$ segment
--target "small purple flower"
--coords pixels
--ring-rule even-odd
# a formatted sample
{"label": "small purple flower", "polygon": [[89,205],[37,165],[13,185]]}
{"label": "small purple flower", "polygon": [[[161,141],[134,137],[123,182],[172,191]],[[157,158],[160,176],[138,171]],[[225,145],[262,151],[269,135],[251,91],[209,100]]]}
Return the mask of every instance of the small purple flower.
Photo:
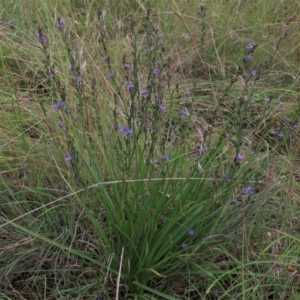
{"label": "small purple flower", "polygon": [[161,105],[159,107],[159,111],[162,112],[166,112],[166,110],[165,106]]}
{"label": "small purple flower", "polygon": [[253,188],[251,186],[247,186],[249,187],[244,188],[243,193],[245,195],[249,195],[254,193]]}
{"label": "small purple flower", "polygon": [[284,136],[284,134],[280,132],[276,134],[276,135],[279,140],[283,140],[282,139]]}
{"label": "small purple flower", "polygon": [[181,246],[182,248],[186,248],[187,246],[186,242],[185,244],[184,242]]}
{"label": "small purple flower", "polygon": [[66,162],[69,162],[67,163],[72,162],[73,158],[71,154],[69,153],[67,157],[65,158]]}
{"label": "small purple flower", "polygon": [[170,160],[170,156],[166,155],[162,156],[162,158],[164,162],[168,162]]}
{"label": "small purple flower", "polygon": [[241,202],[236,199],[233,199],[231,202],[231,204],[236,205],[240,203]]}
{"label": "small purple flower", "polygon": [[81,85],[83,82],[83,80],[80,76],[76,78],[76,81],[78,85]]}
{"label": "small purple flower", "polygon": [[253,56],[250,54],[248,54],[244,59],[245,62],[248,62],[253,60]]}
{"label": "small purple flower", "polygon": [[236,161],[241,162],[244,158],[244,156],[243,155],[239,153],[235,158]]}
{"label": "small purple flower", "polygon": [[134,87],[134,85],[131,81],[130,84],[129,82],[127,86],[128,88],[129,89],[133,89]]}
{"label": "small purple flower", "polygon": [[58,18],[58,22],[60,27],[63,27],[65,25],[66,21],[62,18]]}
{"label": "small purple flower", "polygon": [[199,152],[200,156],[204,156],[207,152],[207,149],[203,148],[199,150]]}
{"label": "small purple flower", "polygon": [[64,104],[61,102],[55,102],[53,105],[56,110],[61,110],[63,108]]}
{"label": "small purple flower", "polygon": [[191,228],[188,232],[189,237],[190,236],[194,236],[195,235],[195,231],[192,229]]}
{"label": "small purple flower", "polygon": [[254,50],[256,47],[256,45],[252,43],[250,43],[246,46],[247,50],[251,51],[255,51]]}
{"label": "small purple flower", "polygon": [[146,96],[148,93],[148,88],[147,90],[146,88],[142,90],[141,93],[142,96]]}
{"label": "small purple flower", "polygon": [[271,99],[270,98],[266,98],[263,100],[267,103],[270,103],[271,101]]}
{"label": "small purple flower", "polygon": [[136,111],[137,115],[141,115],[142,114],[142,110],[141,109],[137,109]]}
{"label": "small purple flower", "polygon": [[115,74],[112,72],[108,74],[108,77],[112,79],[113,77],[114,79]]}
{"label": "small purple flower", "polygon": [[104,61],[108,62],[109,61],[109,57],[105,55],[103,58],[103,62]]}
{"label": "small purple flower", "polygon": [[254,70],[253,69],[250,73],[250,75],[254,77],[255,76],[257,75],[257,72]]}
{"label": "small purple flower", "polygon": [[129,63],[125,63],[124,66],[125,69],[128,70],[131,68],[131,64]]}
{"label": "small purple flower", "polygon": [[153,72],[153,74],[155,77],[159,76],[160,72],[159,71],[155,69]]}
{"label": "small purple flower", "polygon": [[228,181],[230,179],[228,174],[226,173],[224,173],[223,178],[224,180]]}
{"label": "small purple flower", "polygon": [[298,128],[298,124],[294,124],[292,127],[292,129],[297,130]]}
{"label": "small purple flower", "polygon": [[133,130],[129,128],[126,126],[120,126],[120,128],[119,128],[121,132],[127,136],[127,137],[131,138],[133,133]]}
{"label": "small purple flower", "polygon": [[187,109],[185,108],[184,108],[180,110],[181,115],[184,116],[189,116],[189,113]]}
{"label": "small purple flower", "polygon": [[46,39],[45,35],[41,34],[39,34],[38,41],[42,44],[44,45],[46,41]]}

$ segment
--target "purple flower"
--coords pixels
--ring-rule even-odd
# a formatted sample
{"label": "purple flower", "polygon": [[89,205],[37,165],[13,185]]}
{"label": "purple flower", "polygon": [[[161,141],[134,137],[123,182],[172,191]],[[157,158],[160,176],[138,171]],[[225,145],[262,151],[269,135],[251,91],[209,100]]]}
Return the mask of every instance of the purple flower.
{"label": "purple flower", "polygon": [[170,156],[166,155],[162,156],[162,158],[164,162],[168,162],[170,160]]}
{"label": "purple flower", "polygon": [[166,110],[165,106],[161,105],[159,107],[159,111],[164,112],[166,112]]}
{"label": "purple flower", "polygon": [[203,156],[207,153],[207,149],[202,148],[202,149],[199,150],[199,154],[202,156]]}
{"label": "purple flower", "polygon": [[127,86],[128,88],[129,89],[133,89],[134,87],[134,85],[131,81],[130,84],[129,82]]}
{"label": "purple flower", "polygon": [[195,235],[195,231],[192,229],[191,228],[188,232],[189,237],[190,236],[194,236]]}
{"label": "purple flower", "polygon": [[111,79],[115,76],[113,72],[112,72],[108,74],[109,78],[111,78]]}
{"label": "purple flower", "polygon": [[241,162],[244,158],[244,156],[243,155],[239,153],[235,158],[236,161]]}
{"label": "purple flower", "polygon": [[160,72],[159,71],[155,69],[153,72],[153,74],[155,77],[159,76]]}
{"label": "purple flower", "polygon": [[256,47],[256,45],[252,43],[250,43],[246,46],[247,50],[252,51],[254,51]]}
{"label": "purple flower", "polygon": [[247,186],[249,187],[244,188],[243,193],[245,195],[249,195],[254,193],[253,188],[251,186]]}
{"label": "purple flower", "polygon": [[244,59],[245,62],[248,62],[253,60],[253,56],[250,54],[248,54]]}
{"label": "purple flower", "polygon": [[131,68],[131,64],[129,63],[125,63],[124,66],[125,69],[127,70]]}
{"label": "purple flower", "polygon": [[69,153],[67,157],[65,158],[66,162],[71,162],[73,159],[72,155]]}
{"label": "purple flower", "polygon": [[44,45],[46,41],[46,39],[45,35],[41,34],[39,34],[38,41],[42,44]]}
{"label": "purple flower", "polygon": [[131,138],[133,133],[133,130],[129,128],[126,126],[120,126],[120,128],[119,128],[121,132],[127,136],[127,137]]}
{"label": "purple flower", "polygon": [[224,180],[228,181],[230,179],[228,174],[226,172],[223,176]]}
{"label": "purple flower", "polygon": [[265,100],[263,100],[267,103],[270,103],[271,101],[271,99],[269,98],[265,98]]}
{"label": "purple flower", "polygon": [[62,18],[58,18],[58,22],[60,27],[63,27],[65,25],[66,21]]}
{"label": "purple flower", "polygon": [[284,134],[280,132],[276,134],[277,137],[280,141],[284,136]]}
{"label": "purple flower", "polygon": [[250,75],[254,77],[255,76],[257,75],[257,72],[254,70],[253,69],[250,73]]}
{"label": "purple flower", "polygon": [[64,104],[61,102],[55,102],[53,105],[56,110],[61,110],[63,108]]}
{"label": "purple flower", "polygon": [[236,199],[233,199],[231,202],[231,204],[236,205],[240,203],[241,202]]}
{"label": "purple flower", "polygon": [[109,61],[109,57],[105,55],[103,58],[103,61],[107,61],[105,62]]}
{"label": "purple flower", "polygon": [[186,108],[184,108],[180,110],[180,112],[182,116],[188,116],[189,114],[189,113]]}
{"label": "purple flower", "polygon": [[294,124],[292,127],[292,129],[296,130],[297,128],[298,130],[298,124]]}
{"label": "purple flower", "polygon": [[142,96],[146,96],[148,93],[148,88],[147,90],[146,88],[142,90],[141,93]]}
{"label": "purple flower", "polygon": [[83,82],[83,80],[80,76],[76,78],[76,81],[78,85],[81,85]]}
{"label": "purple flower", "polygon": [[181,246],[182,248],[186,248],[187,246],[186,242],[185,244],[184,242]]}
{"label": "purple flower", "polygon": [[136,112],[139,116],[140,115],[142,114],[142,110],[141,109],[137,109]]}

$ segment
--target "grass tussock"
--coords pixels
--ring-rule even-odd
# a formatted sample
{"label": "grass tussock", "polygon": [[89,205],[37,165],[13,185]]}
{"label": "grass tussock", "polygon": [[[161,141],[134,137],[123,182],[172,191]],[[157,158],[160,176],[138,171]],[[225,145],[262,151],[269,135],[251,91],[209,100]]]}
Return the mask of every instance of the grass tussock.
{"label": "grass tussock", "polygon": [[200,4],[193,1],[117,1],[98,3],[91,1],[28,1],[2,1],[0,69],[1,109],[0,140],[1,187],[0,220],[0,299],[237,299],[298,299],[299,295],[299,160],[299,26],[298,22],[299,4],[289,1],[261,3],[257,1],[204,1]]}

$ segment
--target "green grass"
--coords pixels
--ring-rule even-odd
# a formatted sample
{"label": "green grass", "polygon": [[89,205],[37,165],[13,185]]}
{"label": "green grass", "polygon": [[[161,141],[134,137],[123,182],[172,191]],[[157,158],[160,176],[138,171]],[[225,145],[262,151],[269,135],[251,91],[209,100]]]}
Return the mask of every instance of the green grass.
{"label": "green grass", "polygon": [[[299,149],[299,102],[299,5],[292,1],[262,3],[258,1],[205,1],[200,5],[192,1],[115,1],[98,3],[89,0],[59,1],[0,1],[3,8],[1,14],[0,86],[1,90],[0,159],[0,234],[0,299],[9,299],[298,299],[299,295]],[[244,63],[249,43],[257,44],[252,61]],[[58,17],[67,21],[64,26],[58,26]],[[37,38],[42,34],[47,38],[43,45]],[[58,102],[64,104],[60,110],[52,105]],[[256,70],[257,76],[249,76],[252,70]],[[129,70],[124,68],[125,63],[131,63]],[[142,89],[147,89],[147,95],[141,95]],[[246,195],[246,188],[254,192]]]}

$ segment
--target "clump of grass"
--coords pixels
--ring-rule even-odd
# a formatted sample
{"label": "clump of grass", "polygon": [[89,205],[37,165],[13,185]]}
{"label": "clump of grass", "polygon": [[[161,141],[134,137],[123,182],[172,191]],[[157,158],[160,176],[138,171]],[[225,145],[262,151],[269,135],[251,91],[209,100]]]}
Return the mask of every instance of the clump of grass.
{"label": "clump of grass", "polygon": [[[298,185],[295,177],[298,149],[298,105],[292,101],[299,94],[293,79],[295,61],[284,59],[286,46],[293,34],[293,21],[288,30],[265,25],[273,7],[265,6],[265,22],[251,27],[242,23],[250,17],[243,4],[237,8],[245,18],[232,16],[234,4],[225,7],[229,18],[219,23],[215,20],[224,8],[220,3],[186,7],[173,4],[160,3],[155,11],[150,5],[136,4],[135,11],[128,1],[115,6],[107,7],[81,6],[71,14],[72,7],[65,3],[55,6],[45,2],[34,21],[23,20],[28,26],[8,33],[4,43],[14,57],[22,57],[22,63],[28,67],[20,77],[7,59],[3,58],[1,76],[8,84],[5,88],[6,95],[14,95],[11,102],[3,98],[6,124],[1,127],[3,173],[1,177],[2,196],[0,229],[2,237],[1,296],[13,299],[79,298],[176,299],[197,299],[266,298],[276,294],[287,295],[299,292],[295,284],[297,243],[296,220]],[[13,45],[13,40],[28,41],[19,51]],[[285,77],[277,72],[284,65]],[[258,36],[262,27],[266,38]]]}

